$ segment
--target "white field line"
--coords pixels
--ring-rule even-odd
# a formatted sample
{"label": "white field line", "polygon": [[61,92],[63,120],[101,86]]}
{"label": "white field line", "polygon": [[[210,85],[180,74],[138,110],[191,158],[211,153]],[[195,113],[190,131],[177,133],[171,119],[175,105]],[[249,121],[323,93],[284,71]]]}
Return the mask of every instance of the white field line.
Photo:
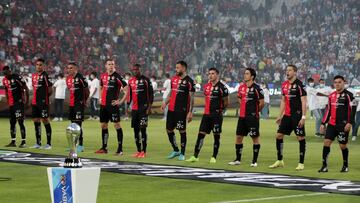
{"label": "white field line", "polygon": [[315,196],[327,194],[329,193],[309,193],[311,194],[306,194],[292,195],[280,196],[272,197],[268,197],[252,199],[248,199],[236,200],[229,201],[213,202],[216,203],[233,203],[250,202],[261,201],[272,200],[283,199],[292,198],[308,196]]}

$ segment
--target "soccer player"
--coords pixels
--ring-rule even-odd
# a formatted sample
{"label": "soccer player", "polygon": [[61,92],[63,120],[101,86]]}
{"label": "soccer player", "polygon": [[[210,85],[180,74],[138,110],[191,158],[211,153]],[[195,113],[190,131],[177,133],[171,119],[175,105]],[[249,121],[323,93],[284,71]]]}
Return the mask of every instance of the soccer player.
{"label": "soccer player", "polygon": [[10,128],[11,142],[5,147],[16,147],[16,123],[17,121],[20,127],[22,141],[18,148],[26,148],[26,131],[24,123],[24,103],[27,107],[29,103],[29,90],[24,79],[19,75],[12,72],[9,66],[4,66],[3,71],[5,77],[3,79],[3,84],[5,88],[7,100],[9,106],[10,116]]}
{"label": "soccer player", "polygon": [[42,148],[47,149],[51,149],[51,140],[52,130],[51,125],[49,119],[49,98],[52,93],[52,84],[49,79],[48,74],[44,71],[45,65],[45,60],[41,58],[37,59],[35,64],[36,68],[36,72],[32,74],[33,97],[32,102],[32,114],[35,130],[36,140],[36,144],[32,147],[37,149],[41,148],[41,121],[45,127],[47,140],[47,144]]}
{"label": "soccer player", "polygon": [[[125,101],[128,89],[127,84],[121,76],[121,75],[116,72],[115,67],[115,61],[112,59],[106,59],[105,63],[106,73],[101,74],[100,85],[100,93],[101,97],[99,101],[100,103],[100,120],[102,131],[102,147],[94,153],[101,154],[108,153],[107,147],[109,134],[108,129],[108,122],[110,121],[114,123],[114,126],[117,132],[118,146],[117,152],[114,154],[119,156],[123,155],[122,143],[123,141],[123,132],[120,123],[120,111],[119,106]],[[122,87],[124,91],[123,97],[119,100],[119,95]]]}
{"label": "soccer player", "polygon": [[297,67],[291,64],[287,66],[286,73],[287,80],[282,85],[282,94],[280,106],[280,114],[276,121],[279,126],[276,138],[277,160],[274,164],[269,166],[269,168],[275,168],[284,166],[283,155],[283,143],[284,135],[290,135],[293,130],[297,137],[299,144],[299,154],[300,152],[298,167],[297,165],[296,170],[304,170],[304,161],[306,148],[305,133],[306,106],[307,99],[306,94],[303,83],[296,77],[297,71]]}
{"label": "soccer player", "polygon": [[[153,88],[151,83],[149,79],[143,75],[142,75],[140,70],[141,66],[139,64],[135,64],[131,69],[133,75],[128,82],[128,96],[127,103],[129,107],[132,101],[131,110],[132,108],[131,114],[132,118],[131,122],[131,126],[134,131],[135,143],[137,148],[137,152],[132,156],[138,158],[145,158],[146,154],[147,142],[147,134],[146,130],[148,123],[148,115],[150,114],[151,108],[153,101],[154,96],[153,95]],[[141,131],[141,136],[139,135]]]}
{"label": "soccer player", "polygon": [[223,115],[222,117],[223,109],[227,107],[228,103],[228,90],[223,83],[219,82],[219,73],[218,69],[214,68],[210,68],[208,71],[209,84],[208,82],[204,87],[205,103],[205,108],[204,113],[202,118],[196,143],[194,151],[194,155],[185,161],[191,162],[195,162],[200,161],[198,157],[206,135],[213,131],[214,141],[213,150],[213,154],[210,160],[210,163],[216,163],[216,159],[220,145],[220,136],[222,129]]}
{"label": "soccer player", "polygon": [[238,101],[240,105],[240,109],[236,133],[235,149],[236,155],[235,161],[229,162],[229,165],[240,165],[243,147],[243,138],[248,135],[252,138],[253,142],[253,159],[250,167],[257,167],[257,161],[260,148],[260,144],[259,135],[260,137],[259,128],[259,113],[264,106],[264,95],[262,90],[259,85],[254,82],[256,75],[256,71],[251,68],[246,68],[244,74],[244,82],[239,86],[238,91]]}
{"label": "soccer player", "polygon": [[77,152],[84,152],[83,139],[83,134],[82,123],[84,119],[84,109],[86,105],[86,102],[89,96],[88,84],[86,80],[83,75],[78,72],[78,65],[74,62],[70,62],[67,66],[68,75],[66,79],[66,84],[69,91],[69,120],[73,123],[77,123],[81,128],[79,139],[79,143],[77,147]]}
{"label": "soccer player", "polygon": [[[192,121],[192,110],[193,110],[195,86],[193,79],[187,75],[187,63],[184,61],[178,61],[176,64],[176,75],[172,77],[171,82],[171,91],[166,100],[161,107],[161,109],[163,112],[168,104],[168,111],[166,125],[167,132],[169,140],[174,150],[169,154],[167,158],[170,159],[174,158],[178,156],[178,160],[185,160],[185,152],[187,139],[186,134],[186,123]],[[180,132],[181,152],[176,143],[176,139],[174,131],[175,127]]]}
{"label": "soccer player", "polygon": [[321,132],[325,132],[325,125],[328,124],[326,130],[323,149],[322,158],[323,163],[321,169],[317,172],[328,172],[327,164],[328,156],[330,152],[330,147],[333,141],[337,138],[340,147],[342,151],[343,160],[343,164],[342,168],[340,172],[349,172],[348,163],[348,159],[349,151],[347,147],[349,131],[355,118],[356,108],[356,104],[353,102],[354,98],[353,94],[345,88],[344,81],[345,81],[343,76],[338,75],[334,77],[334,85],[335,91],[329,95],[327,109],[322,121],[322,124],[320,128]]}

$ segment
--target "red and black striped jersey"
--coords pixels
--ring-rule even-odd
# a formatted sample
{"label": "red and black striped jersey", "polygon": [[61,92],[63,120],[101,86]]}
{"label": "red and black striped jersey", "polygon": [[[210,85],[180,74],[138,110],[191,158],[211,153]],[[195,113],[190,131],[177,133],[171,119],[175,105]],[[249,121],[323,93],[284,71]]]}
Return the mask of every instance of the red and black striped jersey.
{"label": "red and black striped jersey", "polygon": [[182,112],[186,112],[186,114],[189,110],[190,104],[190,92],[195,92],[195,85],[193,79],[191,79],[188,75],[183,78],[176,76],[172,77],[171,82],[171,90],[170,95],[169,108],[168,106],[169,111]]}
{"label": "red and black striped jersey", "polygon": [[285,98],[285,110],[284,115],[289,116],[294,113],[298,114],[302,114],[302,108],[301,97],[307,95],[306,91],[305,91],[303,83],[299,80],[297,79],[292,83],[291,84],[289,80],[285,81],[282,85],[282,94]]}
{"label": "red and black striped jersey", "polygon": [[106,73],[101,74],[100,81],[100,86],[102,87],[101,100],[101,105],[104,106],[108,105],[111,106],[111,102],[118,99],[119,97],[120,92],[121,88],[127,86],[126,82],[121,75],[116,72],[115,72],[110,75],[106,72]]}
{"label": "red and black striped jersey", "polygon": [[88,84],[86,80],[83,76],[82,74],[78,73],[74,76],[70,76],[72,75],[67,76],[66,81],[67,88],[69,89],[69,106],[72,107],[76,105],[85,105],[85,96],[85,88],[88,88]]}
{"label": "red and black striped jersey", "polygon": [[146,77],[142,75],[139,78],[135,77],[130,78],[128,82],[129,88],[129,93],[127,98],[127,102],[129,105],[132,101],[132,110],[147,110],[149,106],[153,103],[154,95],[153,89],[150,80]]}
{"label": "red and black striped jersey", "polygon": [[353,104],[354,97],[352,93],[345,89],[345,90],[340,93],[338,93],[335,91],[329,95],[328,100],[328,105],[327,105],[325,114],[322,121],[322,124],[328,123],[334,126],[337,125],[341,126],[345,126],[348,123],[353,123],[354,121],[356,110],[356,106],[357,105]]}
{"label": "red and black striped jersey", "polygon": [[252,116],[258,118],[259,116],[259,100],[264,99],[264,95],[262,90],[258,84],[254,83],[249,87],[248,87],[246,83],[241,83],[238,89],[238,97],[240,100],[240,107],[239,116],[240,118],[244,118],[248,116]]}
{"label": "red and black striped jersey", "polygon": [[2,81],[5,88],[6,93],[8,97],[8,102],[9,106],[13,106],[16,103],[21,102],[19,103],[24,103],[24,90],[26,87],[26,83],[24,79],[20,75],[16,74],[12,74],[9,76],[5,76]]}
{"label": "red and black striped jersey", "polygon": [[210,82],[206,84],[205,85],[204,87],[205,103],[204,115],[217,114],[221,114],[224,108],[223,99],[228,96],[228,90],[225,86],[224,84],[219,81],[214,85]]}
{"label": "red and black striped jersey", "polygon": [[53,85],[50,81],[48,75],[44,70],[43,72],[39,73],[33,73],[32,76],[33,96],[32,105],[49,105],[49,88]]}

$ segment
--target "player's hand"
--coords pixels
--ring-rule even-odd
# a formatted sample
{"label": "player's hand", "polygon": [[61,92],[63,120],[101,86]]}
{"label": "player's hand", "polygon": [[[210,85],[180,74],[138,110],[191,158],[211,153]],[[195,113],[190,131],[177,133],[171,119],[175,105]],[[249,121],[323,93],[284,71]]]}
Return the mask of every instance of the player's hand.
{"label": "player's hand", "polygon": [[351,130],[352,126],[352,124],[348,123],[347,123],[344,128],[345,133],[346,132],[349,132]]}
{"label": "player's hand", "polygon": [[280,125],[282,118],[283,117],[279,117],[276,119],[276,123],[279,125]]}
{"label": "player's hand", "polygon": [[305,123],[305,119],[301,119],[298,124],[298,128],[302,128],[303,127]]}
{"label": "player's hand", "polygon": [[151,108],[149,107],[146,112],[147,115],[150,115],[151,113]]}
{"label": "player's hand", "polygon": [[112,100],[111,104],[114,106],[119,105],[120,105],[123,103],[119,100]]}
{"label": "player's hand", "polygon": [[189,124],[192,120],[192,116],[193,118],[192,112],[188,112],[187,117],[187,121]]}
{"label": "player's hand", "polygon": [[320,134],[325,134],[325,125],[321,124],[320,129],[319,130]]}
{"label": "player's hand", "polygon": [[164,101],[161,106],[161,111],[164,111],[166,108],[167,105]]}

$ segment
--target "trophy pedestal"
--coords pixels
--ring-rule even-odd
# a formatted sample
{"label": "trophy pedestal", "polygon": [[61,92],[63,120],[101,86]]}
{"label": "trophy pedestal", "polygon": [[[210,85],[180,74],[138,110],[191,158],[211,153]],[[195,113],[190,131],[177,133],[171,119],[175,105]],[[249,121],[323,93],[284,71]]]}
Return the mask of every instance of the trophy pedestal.
{"label": "trophy pedestal", "polygon": [[100,168],[74,168],[51,167],[47,168],[48,178],[50,189],[52,203],[66,202],[71,203],[96,203],[98,187],[99,183],[100,172]]}

